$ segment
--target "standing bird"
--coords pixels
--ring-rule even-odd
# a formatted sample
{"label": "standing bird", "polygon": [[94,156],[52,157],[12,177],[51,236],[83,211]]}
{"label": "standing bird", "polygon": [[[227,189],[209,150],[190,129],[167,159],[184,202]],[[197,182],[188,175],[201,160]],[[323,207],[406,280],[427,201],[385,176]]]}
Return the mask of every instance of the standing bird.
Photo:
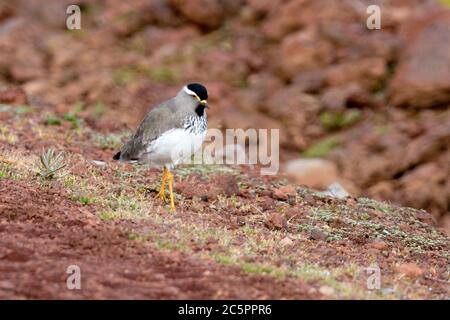
{"label": "standing bird", "polygon": [[173,177],[170,170],[173,166],[185,159],[189,158],[201,147],[207,132],[207,116],[205,110],[208,106],[207,102],[208,94],[206,89],[202,84],[192,83],[183,87],[176,96],[162,103],[147,114],[132,137],[112,159],[136,163],[146,163],[157,166],[163,166],[163,172],[161,186],[159,193],[160,199],[166,201],[165,192],[165,181],[168,180],[171,210],[175,210],[172,185]]}

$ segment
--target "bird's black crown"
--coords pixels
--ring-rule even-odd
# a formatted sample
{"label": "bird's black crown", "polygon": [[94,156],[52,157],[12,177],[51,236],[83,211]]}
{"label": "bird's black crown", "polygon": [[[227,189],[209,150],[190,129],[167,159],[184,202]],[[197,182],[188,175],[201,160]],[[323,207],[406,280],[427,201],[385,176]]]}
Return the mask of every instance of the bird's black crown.
{"label": "bird's black crown", "polygon": [[208,98],[208,94],[206,88],[202,85],[198,83],[191,83],[187,85],[187,88],[197,94],[198,97],[202,100],[207,100]]}

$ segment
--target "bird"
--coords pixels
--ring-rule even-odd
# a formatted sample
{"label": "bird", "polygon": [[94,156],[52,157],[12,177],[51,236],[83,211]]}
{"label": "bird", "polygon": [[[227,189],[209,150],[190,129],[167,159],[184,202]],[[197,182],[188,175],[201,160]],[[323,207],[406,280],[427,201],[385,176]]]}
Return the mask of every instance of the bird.
{"label": "bird", "polygon": [[188,83],[174,97],[153,108],[144,118],[133,135],[112,158],[124,162],[146,164],[163,167],[161,186],[158,195],[166,204],[167,200],[165,193],[165,182],[168,182],[170,198],[170,210],[175,211],[172,182],[173,176],[170,170],[184,159],[188,159],[200,149],[206,136],[208,125],[206,109],[209,109],[207,89],[200,83]]}

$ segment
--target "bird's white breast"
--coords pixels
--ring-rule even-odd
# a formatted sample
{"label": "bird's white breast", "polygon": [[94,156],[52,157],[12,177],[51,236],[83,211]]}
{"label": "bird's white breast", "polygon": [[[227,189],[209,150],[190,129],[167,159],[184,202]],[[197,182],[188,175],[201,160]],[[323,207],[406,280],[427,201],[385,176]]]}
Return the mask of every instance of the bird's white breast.
{"label": "bird's white breast", "polygon": [[172,129],[164,133],[150,144],[147,148],[145,156],[145,161],[148,162],[161,165],[175,165],[185,159],[190,159],[192,155],[200,149],[204,140],[206,133],[206,131],[198,133],[194,133],[184,129],[179,128],[175,129]]}

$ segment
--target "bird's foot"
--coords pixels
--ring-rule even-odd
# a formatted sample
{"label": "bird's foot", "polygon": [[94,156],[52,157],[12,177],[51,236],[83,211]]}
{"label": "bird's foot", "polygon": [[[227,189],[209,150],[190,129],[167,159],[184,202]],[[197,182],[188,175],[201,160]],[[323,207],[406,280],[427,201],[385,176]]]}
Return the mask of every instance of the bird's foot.
{"label": "bird's foot", "polygon": [[162,188],[162,191],[161,189],[157,195],[157,197],[166,203],[167,201],[166,194],[165,196],[165,192]]}

